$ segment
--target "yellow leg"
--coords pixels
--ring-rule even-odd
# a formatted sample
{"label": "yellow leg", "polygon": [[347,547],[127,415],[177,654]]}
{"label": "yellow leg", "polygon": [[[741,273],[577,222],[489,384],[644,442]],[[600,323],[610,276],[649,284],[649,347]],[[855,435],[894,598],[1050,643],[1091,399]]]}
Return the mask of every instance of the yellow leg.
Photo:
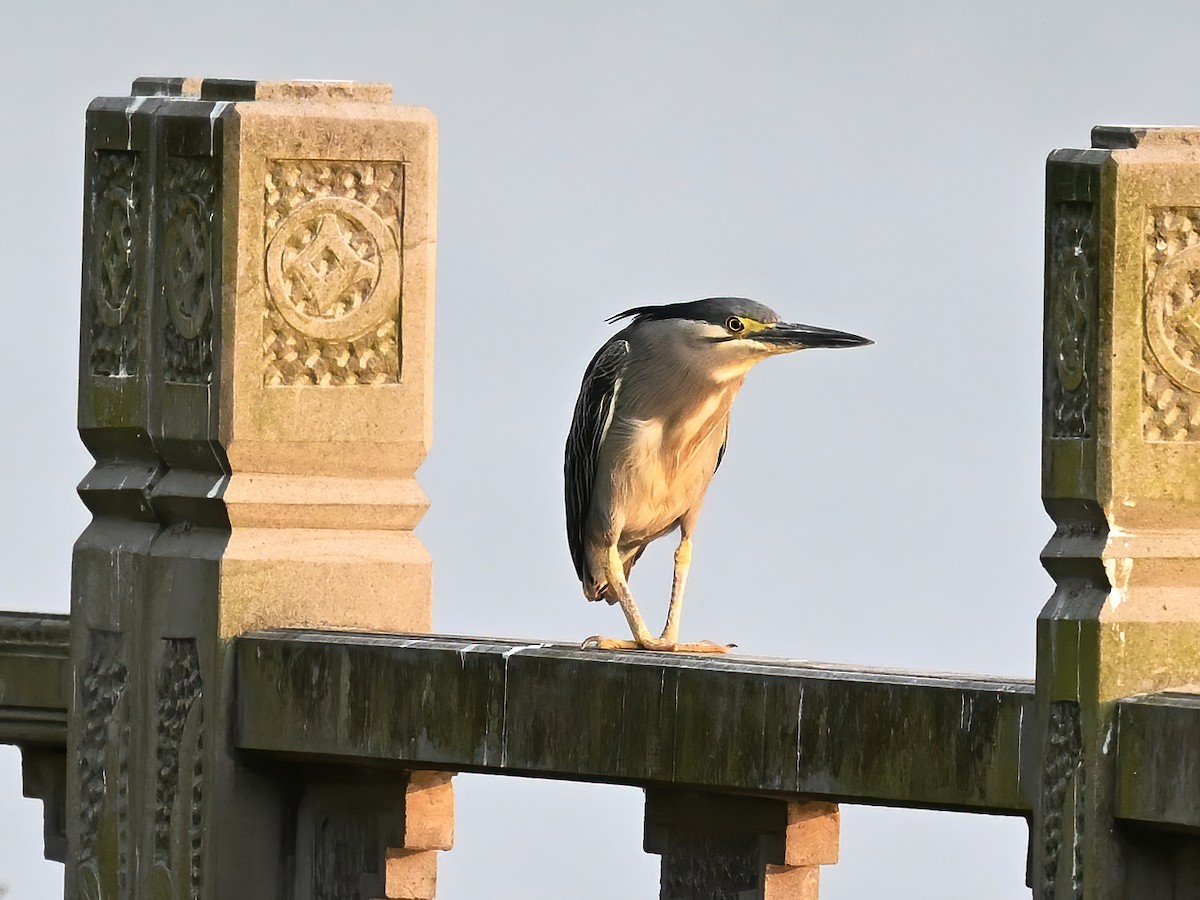
{"label": "yellow leg", "polygon": [[692,542],[690,536],[682,536],[674,555],[674,568],[672,590],[667,619],[661,638],[675,644],[678,638],[684,591],[690,567],[692,554]]}
{"label": "yellow leg", "polygon": [[649,632],[628,587],[620,557],[616,547],[610,548],[606,561],[606,579],[615,592],[633,635],[633,640],[608,638],[595,635],[583,641],[582,647],[613,650],[651,650],[681,652],[727,653],[734,645],[721,645],[708,641],[681,644],[677,642],[684,590],[691,559],[691,541],[689,537],[683,537],[675,554],[675,566],[671,599],[666,626],[661,637],[655,638]]}
{"label": "yellow leg", "polygon": [[726,653],[735,645],[722,645],[709,641],[679,643],[678,639],[684,594],[692,556],[692,542],[689,535],[683,534],[674,556],[674,570],[671,596],[667,619],[661,639],[670,645],[673,650],[681,652]]}
{"label": "yellow leg", "polygon": [[614,545],[609,548],[605,562],[605,575],[609,586],[613,589],[633,635],[633,641],[596,636],[590,637],[583,642],[582,648],[617,649],[669,649],[662,640],[654,637],[647,627],[626,582],[622,561],[617,547]]}

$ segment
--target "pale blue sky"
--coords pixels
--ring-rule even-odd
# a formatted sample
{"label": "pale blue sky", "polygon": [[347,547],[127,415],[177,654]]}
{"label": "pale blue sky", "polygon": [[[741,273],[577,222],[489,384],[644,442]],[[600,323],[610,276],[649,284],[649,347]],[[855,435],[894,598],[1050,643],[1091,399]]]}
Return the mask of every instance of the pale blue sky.
{"label": "pale blue sky", "polygon": [[[72,490],[90,463],[74,433],[83,109],[94,95],[123,95],[136,75],[341,78],[392,81],[398,102],[430,106],[439,117],[441,133],[435,448],[419,476],[434,504],[420,530],[435,559],[435,623],[441,631],[567,639],[623,627],[617,610],[583,602],[562,539],[561,448],[582,368],[609,331],[602,319],[628,306],[718,294],[750,295],[793,319],[872,336],[874,348],[774,359],[752,374],[735,410],[728,454],[700,522],[683,636],[736,641],[745,652],[851,663],[1031,676],[1035,618],[1050,589],[1037,555],[1052,530],[1038,499],[1043,159],[1052,147],[1085,146],[1092,123],[1193,123],[1198,96],[1189,74],[1200,32],[1194,4],[1162,3],[1141,12],[1128,3],[483,3],[331,2],[77,3],[46,1],[10,10],[0,37],[6,179],[0,228],[5,304],[13,323],[9,380],[0,392],[5,423],[2,609],[67,610],[70,546],[87,519]],[[493,897],[656,898],[657,858],[641,853],[641,795],[637,790],[461,777],[458,784],[458,847],[441,862],[441,900]],[[894,900],[1025,897],[1023,821],[845,807],[842,862],[824,874],[823,900],[884,896]],[[40,861],[40,805],[21,798],[17,752],[0,747],[0,876],[14,900],[60,896],[62,867]],[[661,616],[669,580],[669,542],[649,553],[632,581],[643,605]],[[785,472],[768,509],[750,507],[744,487]]]}

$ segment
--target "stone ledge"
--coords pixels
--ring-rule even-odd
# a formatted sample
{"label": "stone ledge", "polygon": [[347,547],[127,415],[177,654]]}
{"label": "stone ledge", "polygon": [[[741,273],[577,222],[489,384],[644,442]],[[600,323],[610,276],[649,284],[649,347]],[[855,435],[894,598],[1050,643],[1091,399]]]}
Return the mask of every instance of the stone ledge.
{"label": "stone ledge", "polygon": [[578,650],[576,646],[456,637],[275,630],[237,639],[237,744],[241,749],[329,760],[392,761],[407,767],[749,793],[763,796],[808,795],[840,801],[1028,815],[1033,788],[1022,775],[1022,757],[1039,749],[1031,737],[1033,692],[1030,682],[849,668],[781,660]]}
{"label": "stone ledge", "polygon": [[67,616],[30,613],[0,612],[0,743],[31,744],[66,747],[67,713],[70,695],[69,627]]}
{"label": "stone ledge", "polygon": [[1173,829],[1200,830],[1200,695],[1174,692],[1123,699],[1117,705],[1116,737],[1109,747],[1118,755],[1114,815],[1118,818]]}

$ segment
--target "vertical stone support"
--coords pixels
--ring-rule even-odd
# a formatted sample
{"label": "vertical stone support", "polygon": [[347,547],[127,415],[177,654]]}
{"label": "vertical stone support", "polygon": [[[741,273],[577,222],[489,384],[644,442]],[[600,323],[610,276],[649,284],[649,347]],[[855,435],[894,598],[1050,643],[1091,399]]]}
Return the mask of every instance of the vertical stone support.
{"label": "vertical stone support", "polygon": [[69,628],[68,617],[10,614],[0,617],[0,727],[7,741],[19,745],[22,757],[23,795],[43,801],[44,853],[47,859],[64,862],[66,849],[66,756],[64,749],[68,718],[66,712],[69,662],[66,658]]}
{"label": "vertical stone support", "polygon": [[819,888],[819,867],[839,861],[840,814],[836,804],[806,799],[787,801],[688,792],[647,791],[645,827],[645,850],[662,856],[660,900],[816,900]]}
{"label": "vertical stone support", "polygon": [[62,749],[30,745],[21,746],[23,797],[41,800],[43,804],[43,852],[46,859],[64,863],[66,856],[65,802],[66,754]]}
{"label": "vertical stone support", "polygon": [[436,891],[437,851],[453,847],[453,793],[449,773],[411,771],[404,780],[384,771],[340,773],[337,778],[308,777],[298,808],[295,875],[295,900],[341,900],[346,897],[367,900],[433,900]]}
{"label": "vertical stone support", "polygon": [[430,559],[413,532],[428,503],[414,476],[430,441],[437,126],[427,110],[392,106],[389,85],[139,78],[131,98],[98,99],[88,111],[79,431],[97,462],[79,489],[94,518],[76,545],[73,567],[72,651],[76,674],[69,741],[67,897],[291,897],[286,860],[297,858],[297,785],[234,755],[230,639],[272,625],[425,632],[430,626]]}
{"label": "vertical stone support", "polygon": [[1200,683],[1200,185],[1200,132],[1190,130],[1097,128],[1091,150],[1053,152],[1047,166],[1043,498],[1057,528],[1042,557],[1057,586],[1039,618],[1037,679],[1042,740],[1040,786],[1032,835],[1030,882],[1039,900],[1162,896],[1138,872],[1169,870],[1170,861],[1150,862],[1155,842],[1136,842],[1115,825],[1112,814],[1114,701],[1127,695]]}
{"label": "vertical stone support", "polygon": [[134,897],[141,813],[145,798],[134,768],[146,760],[147,682],[137,678],[149,609],[148,572],[151,544],[161,529],[149,499],[163,469],[151,436],[152,276],[153,199],[156,148],[147,97],[96,100],[88,110],[85,144],[82,296],[78,425],[80,436],[96,463],[79,486],[79,494],[94,518],[74,546],[72,574],[71,650],[75,675],[68,738],[66,897],[85,899]]}
{"label": "vertical stone support", "polygon": [[403,842],[398,846],[388,848],[386,855],[386,873],[384,897],[388,900],[434,900],[436,889],[437,851],[451,850],[453,844],[453,794],[450,774],[438,772],[412,772],[406,789],[404,831]]}

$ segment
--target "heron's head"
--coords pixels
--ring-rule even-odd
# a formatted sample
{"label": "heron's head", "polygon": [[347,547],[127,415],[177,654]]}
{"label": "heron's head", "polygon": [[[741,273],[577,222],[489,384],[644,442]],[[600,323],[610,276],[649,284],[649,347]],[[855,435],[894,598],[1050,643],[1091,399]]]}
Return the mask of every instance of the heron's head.
{"label": "heron's head", "polygon": [[610,318],[609,323],[632,317],[634,327],[651,327],[669,337],[691,356],[718,370],[734,374],[743,373],[756,363],[770,356],[811,348],[861,346],[873,343],[869,339],[842,331],[781,321],[779,315],[765,305],[743,298],[710,298],[694,301],[629,309]]}

